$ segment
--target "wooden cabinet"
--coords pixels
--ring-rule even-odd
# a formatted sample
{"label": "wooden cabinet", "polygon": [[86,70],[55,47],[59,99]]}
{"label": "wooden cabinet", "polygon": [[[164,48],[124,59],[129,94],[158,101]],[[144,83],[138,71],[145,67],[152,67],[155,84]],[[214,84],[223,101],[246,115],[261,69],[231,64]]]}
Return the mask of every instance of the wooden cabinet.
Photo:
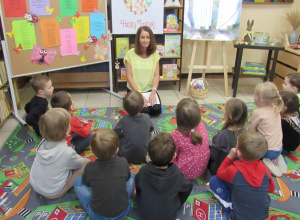
{"label": "wooden cabinet", "polygon": [[[155,37],[157,45],[165,45],[165,35],[180,35],[180,51],[179,56],[162,56],[159,62],[160,66],[160,82],[174,82],[174,83],[178,82],[180,91],[181,82],[182,60],[183,36],[184,14],[184,0],[180,0],[180,6],[174,5],[164,5],[164,14],[161,16],[164,16],[164,29],[166,26],[166,17],[171,14],[176,15],[178,19],[179,29],[178,31],[165,31],[161,34],[155,34]],[[129,42],[130,48],[134,47],[135,38],[135,34],[121,35],[113,34],[112,47],[112,54],[113,74],[115,86],[115,90],[118,91],[118,84],[123,82],[124,83],[128,81],[125,79],[121,79],[121,68],[124,68],[123,57],[117,57],[116,50],[116,39],[125,37],[129,38]],[[176,64],[177,68],[177,72],[178,76],[171,78],[163,78],[163,64]],[[120,69],[115,68],[115,63],[119,63]],[[112,12],[111,15],[112,17],[114,12]]]}
{"label": "wooden cabinet", "polygon": [[294,49],[288,48],[287,47],[284,51],[280,51],[278,57],[275,71],[275,75],[274,82],[276,85],[279,91],[282,91],[282,84],[284,83],[284,79],[287,74],[300,71],[300,51]]}

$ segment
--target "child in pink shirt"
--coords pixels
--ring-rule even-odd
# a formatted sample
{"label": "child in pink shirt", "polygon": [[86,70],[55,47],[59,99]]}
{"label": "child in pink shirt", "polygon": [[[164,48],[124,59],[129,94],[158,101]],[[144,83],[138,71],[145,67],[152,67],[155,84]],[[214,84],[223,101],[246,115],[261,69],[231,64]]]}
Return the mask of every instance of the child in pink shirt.
{"label": "child in pink shirt", "polygon": [[204,173],[207,167],[210,155],[209,142],[209,138],[206,129],[204,125],[201,121],[201,116],[200,109],[198,103],[194,100],[189,98],[185,98],[180,101],[177,106],[176,112],[177,128],[171,135],[175,143],[176,147],[176,156],[173,161],[183,173],[187,179],[194,179],[198,177]]}

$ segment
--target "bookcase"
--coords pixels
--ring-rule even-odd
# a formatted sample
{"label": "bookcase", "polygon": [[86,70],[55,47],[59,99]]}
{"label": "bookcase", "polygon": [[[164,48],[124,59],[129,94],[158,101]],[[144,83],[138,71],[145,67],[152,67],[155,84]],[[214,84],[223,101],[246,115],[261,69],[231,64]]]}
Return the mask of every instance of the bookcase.
{"label": "bookcase", "polygon": [[[4,59],[2,47],[1,43],[0,45],[0,129],[4,124],[5,122],[13,111],[12,97],[10,93],[10,90],[7,75]],[[4,37],[2,31],[1,22],[1,18],[0,20],[0,41],[5,38]],[[17,87],[14,87],[17,100],[18,108],[20,107],[20,103],[18,94],[16,90]]]}
{"label": "bookcase", "polygon": [[[164,0],[164,12],[162,16],[164,16],[164,22],[163,24],[164,30],[162,34],[155,34],[155,37],[157,46],[157,50],[161,56],[161,58],[159,62],[160,66],[160,82],[171,82],[178,83],[178,88],[180,92],[181,81],[182,61],[183,32],[184,18],[184,0],[180,0],[180,5],[165,5],[166,0]],[[135,38],[135,34],[113,34],[112,45],[112,65],[114,84],[114,88],[116,92],[118,92],[120,83],[125,83],[128,81],[123,76],[125,66],[123,60],[123,56],[119,56],[122,52],[124,56],[124,50],[126,46],[125,54],[129,49],[134,48]],[[178,20],[178,30],[167,30],[167,15],[175,15]],[[174,74],[170,76],[166,74],[166,69],[174,70]],[[129,45],[119,44],[119,42],[125,42],[119,39],[128,39]],[[111,10],[110,12],[110,16],[114,16],[114,13],[118,13]],[[166,45],[170,49],[166,51]],[[166,40],[170,41],[172,43],[167,43]],[[112,29],[111,25],[108,29]],[[166,64],[173,64],[167,66]],[[117,65],[120,68],[116,68]],[[173,47],[169,45],[173,45],[174,49]]]}

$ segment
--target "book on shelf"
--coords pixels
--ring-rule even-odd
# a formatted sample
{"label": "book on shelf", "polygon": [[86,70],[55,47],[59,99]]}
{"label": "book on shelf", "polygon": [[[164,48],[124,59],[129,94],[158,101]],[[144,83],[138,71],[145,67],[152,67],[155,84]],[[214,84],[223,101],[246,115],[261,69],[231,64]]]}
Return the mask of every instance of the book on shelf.
{"label": "book on shelf", "polygon": [[167,14],[166,21],[166,28],[164,28],[164,31],[169,32],[179,31],[179,27],[178,20],[177,16],[174,14],[169,14],[168,16]]}
{"label": "book on shelf", "polygon": [[0,78],[1,82],[0,85],[7,83],[7,75],[5,66],[5,62],[1,60],[0,63],[0,76],[1,80]]}
{"label": "book on shelf", "polygon": [[120,69],[121,75],[121,80],[127,80],[126,72],[126,68],[122,68]]}
{"label": "book on shelf", "polygon": [[125,38],[116,38],[116,56],[120,58],[124,57],[127,52],[129,49],[129,38],[127,37],[123,37]]}
{"label": "book on shelf", "polygon": [[156,50],[160,56],[164,56],[164,45],[157,45],[156,48]]}
{"label": "book on shelf", "polygon": [[165,37],[165,46],[164,44],[165,50],[165,56],[180,56],[181,42],[181,35],[173,34],[166,34]]}
{"label": "book on shelf", "polygon": [[4,90],[0,90],[0,102],[1,110],[0,114],[1,120],[3,120],[7,117],[8,117],[11,111],[11,106],[9,106],[9,103],[5,94]]}
{"label": "book on shelf", "polygon": [[257,62],[245,62],[245,65],[243,66],[254,67],[263,67],[264,68],[265,67],[263,63]]}
{"label": "book on shelf", "polygon": [[177,68],[177,64],[163,64],[163,78],[177,78],[178,72]]}
{"label": "book on shelf", "polygon": [[246,62],[244,66],[243,67],[242,74],[247,75],[266,76],[265,75],[266,73],[266,69],[263,63],[255,62]]}

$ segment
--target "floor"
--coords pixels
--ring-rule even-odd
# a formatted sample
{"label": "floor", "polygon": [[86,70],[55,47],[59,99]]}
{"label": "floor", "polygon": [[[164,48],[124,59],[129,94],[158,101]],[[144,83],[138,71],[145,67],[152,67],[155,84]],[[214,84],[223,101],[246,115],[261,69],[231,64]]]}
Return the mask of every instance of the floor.
{"label": "floor", "polygon": [[[122,107],[122,99],[115,96],[100,89],[92,89],[88,90],[84,89],[78,90],[68,90],[72,97],[76,108],[87,107]],[[232,98],[232,89],[229,87],[229,97],[225,97],[224,80],[223,78],[210,78],[206,78],[209,85],[208,95],[206,99],[201,100],[197,100],[199,104],[223,103]],[[173,83],[160,83],[158,90],[163,105],[176,105],[181,99],[186,98],[185,94],[187,79],[182,79],[181,87],[181,91],[178,90],[178,84],[174,85]],[[257,78],[240,78],[236,97],[246,102],[253,102],[253,92],[256,84],[263,81],[261,79],[256,77]],[[0,149],[17,125],[20,122],[12,115],[0,129]],[[20,99],[22,108],[24,108],[25,104],[34,96],[34,92],[29,83],[19,90]],[[126,86],[119,86],[119,94],[124,95],[126,90]],[[24,109],[18,111],[19,116],[23,118],[25,113]],[[229,86],[232,82],[231,78],[229,80]]]}

